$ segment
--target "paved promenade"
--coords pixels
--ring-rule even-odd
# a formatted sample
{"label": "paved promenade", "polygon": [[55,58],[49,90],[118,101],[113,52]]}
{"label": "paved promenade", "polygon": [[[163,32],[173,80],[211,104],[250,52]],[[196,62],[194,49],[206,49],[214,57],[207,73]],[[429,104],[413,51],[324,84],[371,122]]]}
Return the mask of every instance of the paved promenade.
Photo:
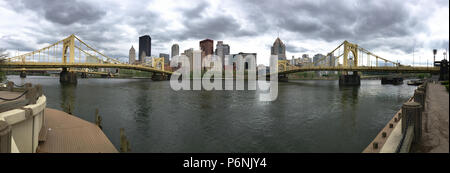
{"label": "paved promenade", "polygon": [[449,94],[446,90],[444,86],[440,84],[436,84],[428,83],[426,103],[422,126],[422,136],[421,141],[417,144],[413,145],[412,152],[423,153],[449,153]]}
{"label": "paved promenade", "polygon": [[118,151],[101,130],[101,129],[94,124],[74,116],[61,111],[49,108],[45,108],[45,123],[39,138],[38,153],[117,153]]}

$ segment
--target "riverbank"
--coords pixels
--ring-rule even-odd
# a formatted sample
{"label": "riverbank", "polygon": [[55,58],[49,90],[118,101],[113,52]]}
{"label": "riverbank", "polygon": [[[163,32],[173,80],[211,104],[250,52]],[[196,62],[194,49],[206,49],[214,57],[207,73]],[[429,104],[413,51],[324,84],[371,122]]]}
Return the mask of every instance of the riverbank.
{"label": "riverbank", "polygon": [[423,116],[422,123],[422,136],[419,142],[412,146],[411,152],[418,153],[449,153],[449,94],[444,86],[440,84],[429,83],[427,87],[426,102],[425,111],[422,116]]}

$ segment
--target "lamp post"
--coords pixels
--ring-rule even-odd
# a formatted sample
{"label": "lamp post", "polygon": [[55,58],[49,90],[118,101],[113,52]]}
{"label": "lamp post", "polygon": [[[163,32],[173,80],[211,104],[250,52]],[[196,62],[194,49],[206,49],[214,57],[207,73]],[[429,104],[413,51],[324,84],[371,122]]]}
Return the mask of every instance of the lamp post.
{"label": "lamp post", "polygon": [[437,49],[433,49],[433,55],[434,53],[433,62],[433,67],[435,63],[435,56],[437,53]]}

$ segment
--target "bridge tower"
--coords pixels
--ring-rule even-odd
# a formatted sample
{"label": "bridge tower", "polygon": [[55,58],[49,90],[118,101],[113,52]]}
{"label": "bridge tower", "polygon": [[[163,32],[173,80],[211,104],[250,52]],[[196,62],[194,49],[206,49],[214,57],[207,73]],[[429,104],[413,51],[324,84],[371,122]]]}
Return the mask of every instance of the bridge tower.
{"label": "bridge tower", "polygon": [[[281,71],[285,71],[289,70],[288,68],[289,62],[288,64],[288,60],[278,60],[278,70]],[[278,74],[278,80],[281,82],[288,82],[288,78],[287,74]]]}
{"label": "bridge tower", "polygon": [[75,55],[75,36],[72,34],[67,38],[63,40],[62,60],[64,64],[67,64],[67,51],[69,51],[69,63],[74,63]]}
{"label": "bridge tower", "polygon": [[348,58],[349,53],[352,53],[353,57],[353,61],[352,65],[353,67],[357,67],[358,65],[358,45],[356,44],[349,43],[349,42],[345,40],[344,43],[344,52],[343,57],[344,55],[343,61],[343,65],[344,67],[348,67],[349,63],[348,62],[349,56]]}
{"label": "bridge tower", "polygon": [[[74,63],[75,61],[75,36],[72,34],[67,38],[63,40],[62,55],[62,60],[63,64]],[[63,68],[63,69],[60,73],[60,83],[65,83],[76,84],[77,82],[77,76],[76,72],[71,71],[67,68]],[[67,56],[67,54],[68,52],[69,56]]]}
{"label": "bridge tower", "polygon": [[[353,60],[351,63],[351,67],[357,67],[358,65],[358,45],[356,44],[349,43],[349,42],[345,40],[344,43],[343,63],[344,68],[345,67],[349,67],[349,62],[348,62],[350,52],[353,56]],[[353,71],[353,75],[349,75],[347,71],[345,71],[344,74],[340,75],[339,78],[339,85],[355,86],[360,85],[360,77],[357,71]]]}

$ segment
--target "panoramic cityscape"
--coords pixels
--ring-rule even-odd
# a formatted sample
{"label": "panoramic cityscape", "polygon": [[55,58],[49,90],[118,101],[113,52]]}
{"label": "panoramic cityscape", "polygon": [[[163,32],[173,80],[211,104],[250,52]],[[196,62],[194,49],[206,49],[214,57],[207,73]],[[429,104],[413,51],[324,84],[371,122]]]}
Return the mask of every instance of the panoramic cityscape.
{"label": "panoramic cityscape", "polygon": [[[0,153],[448,153],[449,69],[448,55],[449,41],[449,1],[308,1],[192,1],[95,1],[0,0]],[[207,167],[213,170],[217,167],[244,167],[253,168],[271,166],[270,159],[249,157],[224,160],[198,160],[186,155],[182,167]]]}

